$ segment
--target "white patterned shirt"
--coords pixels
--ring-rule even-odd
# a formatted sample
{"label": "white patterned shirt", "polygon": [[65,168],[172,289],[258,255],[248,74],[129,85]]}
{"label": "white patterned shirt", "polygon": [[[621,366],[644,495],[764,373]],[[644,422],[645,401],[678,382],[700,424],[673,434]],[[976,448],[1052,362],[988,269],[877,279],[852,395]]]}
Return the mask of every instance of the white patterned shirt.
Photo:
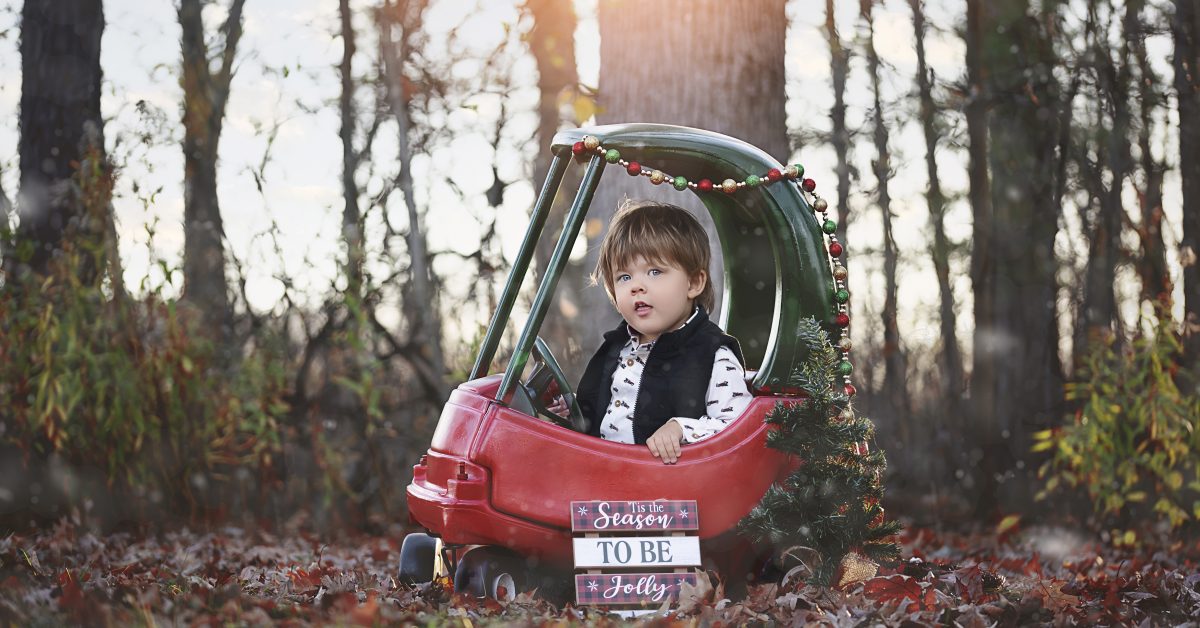
{"label": "white patterned shirt", "polygon": [[[706,414],[698,418],[682,417],[671,418],[682,427],[684,443],[695,443],[710,437],[724,429],[740,416],[752,399],[745,381],[745,371],[732,350],[722,345],[716,352],[706,395]],[[622,349],[610,385],[611,399],[601,426],[601,437],[606,440],[625,443],[634,443],[633,418],[638,391],[645,363],[655,342],[641,343],[631,330],[630,339]]]}

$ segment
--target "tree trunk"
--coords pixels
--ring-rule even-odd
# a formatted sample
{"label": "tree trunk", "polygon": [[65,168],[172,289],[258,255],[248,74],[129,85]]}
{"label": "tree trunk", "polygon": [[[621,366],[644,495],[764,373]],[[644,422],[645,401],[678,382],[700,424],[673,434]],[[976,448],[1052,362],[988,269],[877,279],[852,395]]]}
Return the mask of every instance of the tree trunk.
{"label": "tree trunk", "polygon": [[[849,241],[847,235],[849,208],[850,171],[848,161],[848,154],[850,142],[846,121],[845,89],[849,71],[850,50],[843,47],[836,25],[833,0],[826,0],[825,9],[826,13],[825,28],[831,55],[831,77],[834,95],[834,103],[830,114],[832,126],[831,133],[831,144],[836,155],[837,193],[837,230],[836,235],[845,248],[849,250]],[[848,253],[843,253],[843,263],[848,263]]]}
{"label": "tree trunk", "polygon": [[992,373],[976,382],[993,404],[979,408],[983,421],[979,505],[989,510],[1020,510],[1030,506],[1032,482],[1024,469],[1034,432],[1058,420],[1062,401],[1062,374],[1058,354],[1056,262],[1053,246],[1061,208],[1053,206],[1058,168],[1058,134],[1061,116],[1059,88],[1052,73],[1056,61],[1051,42],[1040,21],[1028,15],[1030,9],[1024,0],[1011,0],[983,5],[981,62],[992,72],[988,79],[991,109],[989,123],[993,250],[994,262],[988,270],[994,318],[980,333],[990,335],[990,341],[977,346],[980,358],[993,361]]}
{"label": "tree trunk", "polygon": [[885,298],[882,316],[884,336],[884,349],[885,371],[883,388],[888,410],[894,418],[902,420],[908,416],[911,408],[906,384],[907,366],[905,351],[901,344],[897,322],[898,296],[897,274],[898,252],[893,233],[889,180],[891,174],[888,130],[884,118],[880,88],[880,62],[874,43],[873,9],[875,0],[860,0],[860,14],[867,29],[865,46],[873,97],[873,137],[876,153],[873,168],[877,187],[878,203],[882,218],[884,256]]}
{"label": "tree trunk", "polygon": [[[22,9],[21,38],[22,74],[19,131],[21,181],[17,208],[20,219],[16,238],[33,243],[28,269],[39,275],[45,275],[56,252],[64,249],[65,240],[76,234],[98,243],[104,232],[104,223],[92,224],[73,177],[87,150],[86,142],[93,142],[102,157],[104,148],[100,104],[101,77],[100,54],[104,20],[102,0],[62,0],[54,2],[27,0]],[[79,278],[89,284],[99,276],[93,257],[84,254]],[[91,138],[85,141],[85,126],[92,126]]]}
{"label": "tree trunk", "polygon": [[974,417],[981,422],[990,414],[995,400],[990,383],[994,379],[993,330],[996,318],[992,276],[995,262],[993,258],[993,216],[988,165],[989,142],[988,133],[988,71],[982,60],[983,32],[983,0],[966,0],[965,38],[968,92],[965,113],[968,134],[969,172],[969,195],[973,219],[971,274],[973,290],[973,314],[974,320],[972,366],[970,389]]}
{"label": "tree trunk", "polygon": [[[1112,59],[1108,49],[1107,32],[1101,30],[1092,32],[1091,56],[1096,64],[1098,96],[1111,112],[1111,126],[1105,134],[1103,121],[1097,126],[1102,140],[1106,142],[1104,167],[1112,178],[1101,194],[1100,217],[1090,235],[1090,246],[1082,320],[1087,338],[1112,335],[1119,329],[1115,289],[1116,270],[1120,252],[1120,236],[1124,211],[1121,194],[1131,166],[1129,135],[1131,116],[1128,94],[1129,74],[1127,29],[1116,60]],[[1088,11],[1095,11],[1094,2]]]}
{"label": "tree trunk", "polygon": [[[2,181],[0,181],[0,234],[10,234],[11,224],[12,205],[8,196],[3,187]],[[4,259],[7,254],[4,249],[5,239],[0,237],[0,262]],[[0,179],[2,179],[4,169],[0,168]]]}
{"label": "tree trunk", "polygon": [[[577,21],[572,3],[559,0],[526,0],[522,9],[532,15],[533,25],[526,38],[538,68],[539,120],[536,138],[537,152],[534,164],[534,190],[539,192],[548,173],[551,160],[550,147],[552,139],[563,123],[560,109],[564,99],[582,97],[575,91],[579,83],[574,46],[574,33]],[[580,375],[586,355],[579,341],[588,335],[579,316],[581,299],[587,287],[587,271],[582,264],[569,262],[560,276],[551,313],[546,319],[540,333],[555,350],[561,367],[570,375]],[[535,250],[535,264],[538,274],[547,266],[573,197],[568,191],[577,189],[580,182],[579,169],[569,168],[559,186],[564,192],[556,197]]]}
{"label": "tree trunk", "polygon": [[339,104],[341,118],[340,137],[343,149],[343,171],[342,175],[343,197],[342,235],[347,249],[345,268],[347,280],[347,296],[361,305],[363,277],[364,248],[358,197],[359,192],[355,178],[359,160],[354,144],[354,135],[356,128],[356,114],[354,106],[355,83],[352,70],[352,60],[356,50],[355,37],[349,0],[339,0],[339,12],[343,50],[343,55],[339,70],[341,85]]}
{"label": "tree trunk", "polygon": [[[409,222],[406,240],[411,262],[409,277],[403,291],[403,311],[409,323],[410,343],[419,348],[412,361],[424,379],[426,387],[443,399],[448,395],[438,294],[435,289],[422,216],[417,207],[411,164],[413,153],[411,140],[410,95],[405,92],[404,68],[411,60],[410,37],[419,30],[426,2],[422,1],[393,3],[388,1],[382,9],[382,47],[390,112],[397,122],[397,132],[399,171],[397,182],[403,196]],[[401,32],[398,37],[392,31],[397,29]]]}
{"label": "tree trunk", "polygon": [[1159,80],[1149,62],[1145,44],[1146,31],[1141,14],[1145,9],[1143,0],[1127,0],[1127,29],[1140,76],[1138,83],[1139,118],[1138,141],[1140,156],[1139,160],[1144,180],[1139,200],[1141,221],[1137,228],[1142,251],[1138,270],[1142,285],[1142,300],[1167,304],[1171,301],[1172,281],[1167,267],[1162,227],[1163,213],[1162,200],[1163,194],[1162,187],[1166,166],[1154,158],[1151,146],[1151,133],[1155,111],[1164,101],[1159,89]]}
{"label": "tree trunk", "polygon": [[[1181,256],[1192,261],[1183,268],[1183,277],[1186,317],[1192,318],[1192,322],[1200,324],[1200,264],[1196,261],[1200,253],[1200,13],[1194,0],[1174,0],[1175,13],[1172,25],[1174,44],[1174,82],[1177,95],[1181,187],[1182,191],[1182,221]],[[1193,334],[1185,341],[1186,355],[1185,363],[1195,364],[1200,358],[1200,333]]]}
{"label": "tree trunk", "polygon": [[[786,129],[784,68],[787,19],[784,0],[767,0],[748,10],[739,4],[714,0],[663,0],[654,4],[653,16],[647,14],[644,4],[626,0],[607,0],[599,4],[598,18],[601,37],[598,123],[653,122],[698,127],[733,136],[754,145],[785,163],[790,154]],[[707,212],[694,196],[651,185],[640,178],[612,176],[598,189],[584,230],[589,244],[585,270],[593,270],[599,250],[598,244],[622,196],[661,200],[689,208],[708,229],[713,247],[714,289],[721,295],[721,256]],[[582,314],[588,334],[579,340],[587,347],[594,347],[601,333],[620,320],[602,288],[586,290]],[[671,20],[671,28],[663,28],[662,19]]]}
{"label": "tree trunk", "polygon": [[219,55],[220,65],[215,74],[210,67],[210,53],[201,16],[202,6],[201,0],[180,0],[178,13],[182,34],[184,109],[183,113],[185,170],[184,219],[185,242],[184,259],[184,300],[195,307],[200,330],[211,330],[221,347],[232,337],[232,315],[225,272],[223,225],[219,207],[216,169],[219,143],[238,42],[242,33],[242,12],[245,0],[232,0],[226,20],[220,29],[222,48]]}
{"label": "tree trunk", "polygon": [[956,317],[953,292],[949,277],[949,256],[951,247],[945,232],[944,221],[946,200],[940,186],[936,157],[939,132],[936,116],[937,111],[932,95],[932,75],[927,67],[924,42],[926,27],[922,0],[909,0],[912,11],[918,66],[917,78],[920,106],[920,114],[926,146],[926,162],[929,185],[927,195],[931,224],[934,235],[932,258],[939,286],[941,335],[943,344],[944,396],[948,404],[947,409],[952,416],[959,415],[959,403],[963,394],[962,372],[963,366],[956,333]]}

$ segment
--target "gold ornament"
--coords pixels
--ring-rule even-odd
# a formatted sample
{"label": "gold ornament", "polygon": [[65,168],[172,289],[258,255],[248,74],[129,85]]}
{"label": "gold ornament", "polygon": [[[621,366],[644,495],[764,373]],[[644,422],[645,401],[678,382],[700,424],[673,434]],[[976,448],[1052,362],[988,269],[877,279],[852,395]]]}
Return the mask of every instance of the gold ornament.
{"label": "gold ornament", "polygon": [[666,174],[659,170],[653,170],[650,174],[649,178],[652,183],[656,185],[663,183],[666,178]]}
{"label": "gold ornament", "polygon": [[736,181],[732,179],[725,179],[721,184],[722,190],[726,193],[732,193],[736,191],[738,186]]}
{"label": "gold ornament", "polygon": [[600,144],[599,140],[594,136],[589,135],[585,135],[583,142],[585,147],[589,150],[595,150]]}
{"label": "gold ornament", "polygon": [[878,573],[878,565],[869,559],[855,552],[850,552],[844,556],[840,562],[833,581],[835,588],[842,589],[850,585],[873,578]]}
{"label": "gold ornament", "polygon": [[852,343],[851,339],[847,336],[843,336],[838,343],[838,347],[840,351],[847,352],[852,349]]}
{"label": "gold ornament", "polygon": [[828,207],[828,203],[822,198],[819,198],[814,201],[813,206],[816,211],[823,213],[827,211]]}
{"label": "gold ornament", "polygon": [[834,278],[840,281],[845,281],[848,277],[848,271],[845,266],[839,265],[835,266],[833,272]]}

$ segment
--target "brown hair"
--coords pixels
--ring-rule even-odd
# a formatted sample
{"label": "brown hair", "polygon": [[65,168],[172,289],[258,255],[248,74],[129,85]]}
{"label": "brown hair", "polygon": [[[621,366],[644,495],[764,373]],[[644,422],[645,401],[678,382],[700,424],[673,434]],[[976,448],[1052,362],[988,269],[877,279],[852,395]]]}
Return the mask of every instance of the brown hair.
{"label": "brown hair", "polygon": [[591,277],[593,283],[603,283],[610,300],[615,303],[613,270],[640,257],[657,263],[667,263],[682,268],[691,278],[703,270],[707,276],[704,287],[695,300],[711,313],[715,303],[710,270],[711,255],[707,234],[698,221],[687,211],[677,206],[653,201],[626,201],[619,207],[602,242],[596,267]]}

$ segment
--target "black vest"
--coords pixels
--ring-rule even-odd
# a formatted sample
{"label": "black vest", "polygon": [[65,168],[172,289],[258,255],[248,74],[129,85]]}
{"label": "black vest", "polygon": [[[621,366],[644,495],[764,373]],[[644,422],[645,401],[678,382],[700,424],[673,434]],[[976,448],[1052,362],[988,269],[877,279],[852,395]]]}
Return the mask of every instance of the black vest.
{"label": "black vest", "polygon": [[[730,348],[740,362],[744,362],[737,340],[726,334],[710,319],[701,307],[694,318],[680,329],[661,335],[651,349],[645,364],[634,407],[633,428],[635,443],[642,444],[672,417],[698,418],[706,413],[706,396],[716,351],[722,346]],[[621,350],[630,339],[627,323],[622,322],[617,328],[604,334],[604,341],[590,361],[577,389],[577,401],[583,415],[589,422],[589,434],[599,437],[602,423],[612,395],[611,384]]]}

